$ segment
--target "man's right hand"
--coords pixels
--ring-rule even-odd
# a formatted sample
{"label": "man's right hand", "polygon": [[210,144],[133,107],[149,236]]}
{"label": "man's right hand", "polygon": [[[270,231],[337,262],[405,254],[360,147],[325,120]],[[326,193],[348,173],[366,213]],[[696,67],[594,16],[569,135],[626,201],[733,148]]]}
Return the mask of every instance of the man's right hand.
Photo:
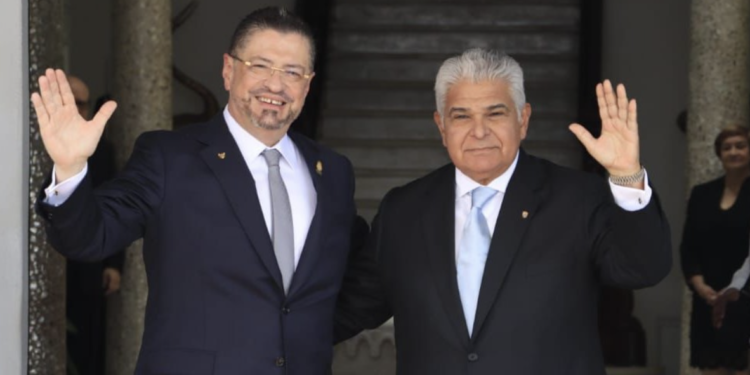
{"label": "man's right hand", "polygon": [[91,121],[87,121],[79,114],[74,97],[64,72],[60,70],[47,69],[46,74],[39,78],[40,93],[33,93],[31,99],[38,119],[41,135],[45,148],[55,165],[56,175],[56,181],[61,182],[77,174],[82,171],[88,159],[94,152],[103,132],[104,126],[116,109],[117,105],[113,100],[105,103]]}

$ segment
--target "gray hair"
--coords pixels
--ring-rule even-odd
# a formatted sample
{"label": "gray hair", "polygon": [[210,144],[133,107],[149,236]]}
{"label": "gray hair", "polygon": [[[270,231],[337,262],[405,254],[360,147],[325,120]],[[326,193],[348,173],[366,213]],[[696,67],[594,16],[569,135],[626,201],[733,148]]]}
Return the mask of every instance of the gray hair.
{"label": "gray hair", "polygon": [[459,55],[447,59],[440,68],[436,77],[435,90],[437,110],[443,119],[446,95],[451,86],[461,80],[469,80],[476,82],[491,80],[505,80],[509,83],[511,96],[516,106],[518,116],[520,121],[523,108],[526,103],[523,81],[523,71],[519,64],[511,57],[502,52],[477,48],[472,48]]}

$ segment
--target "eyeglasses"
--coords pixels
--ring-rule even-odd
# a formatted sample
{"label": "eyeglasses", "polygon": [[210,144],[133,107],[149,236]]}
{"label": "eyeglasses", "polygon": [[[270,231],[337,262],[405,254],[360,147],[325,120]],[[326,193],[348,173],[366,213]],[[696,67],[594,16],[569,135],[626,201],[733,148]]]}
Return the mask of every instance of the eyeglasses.
{"label": "eyeglasses", "polygon": [[309,79],[313,74],[305,74],[298,70],[292,68],[288,69],[283,69],[274,67],[260,63],[253,63],[239,58],[230,53],[229,56],[247,66],[249,72],[259,78],[267,79],[271,77],[277,70],[280,74],[281,80],[286,83],[298,83],[304,79]]}

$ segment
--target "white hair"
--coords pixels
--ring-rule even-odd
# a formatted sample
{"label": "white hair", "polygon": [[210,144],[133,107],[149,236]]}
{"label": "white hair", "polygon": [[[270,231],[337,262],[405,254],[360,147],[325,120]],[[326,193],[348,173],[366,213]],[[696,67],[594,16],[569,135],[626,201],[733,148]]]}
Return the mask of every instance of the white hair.
{"label": "white hair", "polygon": [[472,48],[459,55],[447,59],[440,68],[436,77],[435,90],[437,110],[443,119],[446,95],[451,86],[460,80],[470,80],[474,82],[493,80],[504,80],[509,84],[511,96],[516,106],[518,117],[520,121],[523,108],[526,103],[523,81],[523,71],[519,64],[511,57],[501,52],[477,48]]}

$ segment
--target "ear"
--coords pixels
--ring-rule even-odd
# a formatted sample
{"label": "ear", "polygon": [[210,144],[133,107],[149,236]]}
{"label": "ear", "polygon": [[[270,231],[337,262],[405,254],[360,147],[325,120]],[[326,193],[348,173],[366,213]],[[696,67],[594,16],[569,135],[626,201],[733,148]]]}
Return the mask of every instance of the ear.
{"label": "ear", "polygon": [[444,147],[447,147],[446,142],[446,138],[444,124],[443,120],[438,111],[434,111],[434,121],[441,135],[442,141]]}
{"label": "ear", "polygon": [[230,91],[231,87],[231,84],[233,80],[234,70],[233,71],[234,63],[233,58],[226,53],[223,53],[223,64],[222,75],[224,83],[224,87],[226,91]]}
{"label": "ear", "polygon": [[530,104],[526,103],[522,111],[521,116],[521,127],[520,131],[521,139],[525,139],[527,134],[529,122],[532,110]]}
{"label": "ear", "polygon": [[310,74],[310,78],[308,79],[307,80],[305,88],[304,94],[306,97],[308,93],[310,88],[311,84],[312,81],[315,76],[315,72],[311,72]]}

